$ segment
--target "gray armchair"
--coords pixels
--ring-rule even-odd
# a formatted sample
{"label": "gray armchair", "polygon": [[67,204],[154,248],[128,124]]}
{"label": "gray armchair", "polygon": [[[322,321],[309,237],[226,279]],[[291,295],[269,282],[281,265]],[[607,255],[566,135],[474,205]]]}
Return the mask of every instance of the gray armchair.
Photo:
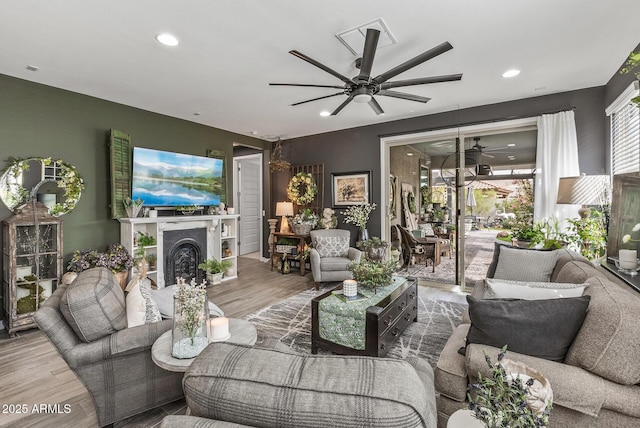
{"label": "gray armchair", "polygon": [[353,278],[352,273],[347,268],[351,262],[359,262],[362,254],[360,250],[350,247],[350,231],[338,229],[319,229],[310,232],[312,247],[310,250],[310,261],[311,269],[316,288],[318,289],[321,282],[335,282]]}
{"label": "gray armchair", "polygon": [[183,374],[165,371],[154,364],[151,357],[151,347],[156,339],[171,328],[171,320],[127,328],[124,294],[113,274],[106,268],[94,268],[81,273],[71,285],[60,285],[34,316],[40,329],[54,345],[63,358],[84,384],[93,398],[100,425],[105,426],[142,412],[179,399],[183,397],[182,384]]}

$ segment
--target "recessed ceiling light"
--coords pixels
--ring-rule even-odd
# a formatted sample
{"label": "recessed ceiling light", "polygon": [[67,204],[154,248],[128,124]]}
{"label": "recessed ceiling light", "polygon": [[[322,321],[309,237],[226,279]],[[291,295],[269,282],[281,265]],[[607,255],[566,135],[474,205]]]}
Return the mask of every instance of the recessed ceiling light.
{"label": "recessed ceiling light", "polygon": [[409,153],[408,151],[407,156],[413,156],[414,154],[410,152]]}
{"label": "recessed ceiling light", "polygon": [[514,147],[517,145],[515,143],[511,143],[506,146],[510,147]]}
{"label": "recessed ceiling light", "polygon": [[509,70],[508,70],[502,74],[502,77],[507,78],[514,77],[520,74],[520,70],[515,69],[511,69]]}
{"label": "recessed ceiling light", "polygon": [[161,33],[156,36],[156,40],[164,45],[168,46],[173,47],[177,46],[179,43],[178,39],[174,36],[168,33]]}
{"label": "recessed ceiling light", "polygon": [[322,111],[321,113],[320,111],[320,116],[325,117],[326,117],[330,116],[330,112],[328,111]]}

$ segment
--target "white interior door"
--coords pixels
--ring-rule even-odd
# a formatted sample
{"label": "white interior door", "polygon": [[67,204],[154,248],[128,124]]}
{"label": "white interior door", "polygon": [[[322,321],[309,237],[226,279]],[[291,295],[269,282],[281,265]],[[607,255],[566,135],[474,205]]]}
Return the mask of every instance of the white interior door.
{"label": "white interior door", "polygon": [[234,196],[234,204],[238,209],[237,213],[240,215],[239,226],[239,255],[243,255],[260,251],[261,246],[262,228],[262,179],[262,155],[251,155],[234,158],[234,189],[236,189]]}

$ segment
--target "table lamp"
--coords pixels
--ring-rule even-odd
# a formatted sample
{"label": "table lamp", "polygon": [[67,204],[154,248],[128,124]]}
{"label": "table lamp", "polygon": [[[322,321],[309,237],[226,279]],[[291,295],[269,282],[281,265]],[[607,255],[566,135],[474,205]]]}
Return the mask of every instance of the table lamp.
{"label": "table lamp", "polygon": [[610,177],[607,175],[587,175],[583,174],[577,177],[566,177],[560,178],[559,183],[557,199],[557,204],[569,204],[582,206],[578,212],[581,218],[585,218],[589,216],[590,211],[587,205],[600,205],[608,202],[607,197],[610,193]]}
{"label": "table lamp", "polygon": [[276,202],[276,216],[281,216],[282,218],[280,228],[280,233],[292,233],[289,226],[287,216],[293,216],[293,202]]}

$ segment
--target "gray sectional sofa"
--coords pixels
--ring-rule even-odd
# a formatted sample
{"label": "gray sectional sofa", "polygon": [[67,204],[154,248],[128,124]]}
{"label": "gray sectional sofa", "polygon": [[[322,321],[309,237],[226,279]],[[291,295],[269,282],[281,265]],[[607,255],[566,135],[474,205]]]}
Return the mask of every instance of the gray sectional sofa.
{"label": "gray sectional sofa", "polygon": [[[596,266],[578,254],[565,250],[557,250],[558,256],[550,278],[551,283],[584,283],[588,285],[584,292],[590,299],[585,317],[563,360],[559,362],[508,351],[506,356],[539,371],[549,379],[554,395],[554,405],[550,418],[549,427],[640,427],[640,294],[600,266]],[[466,398],[468,384],[476,381],[478,371],[484,376],[491,376],[485,360],[485,353],[495,362],[499,351],[498,347],[474,343],[466,346],[466,356],[458,351],[465,346],[467,335],[470,329],[470,320],[467,313],[446,344],[437,364],[435,375],[439,427],[446,427],[449,416],[456,410],[467,407]],[[472,295],[480,300],[484,295],[486,285],[482,282],[475,286]],[[562,326],[548,325],[549,332]],[[531,334],[523,330],[522,335]]]}
{"label": "gray sectional sofa", "polygon": [[436,427],[437,421],[432,367],[425,361],[417,358],[403,360],[356,356],[320,355],[301,355],[275,348],[253,347],[217,342],[208,346],[194,361],[185,374],[183,384],[186,400],[191,412],[191,416],[167,416],[163,421],[162,428],[207,427],[235,427],[240,426],[297,428],[348,427],[360,426],[386,428]]}

